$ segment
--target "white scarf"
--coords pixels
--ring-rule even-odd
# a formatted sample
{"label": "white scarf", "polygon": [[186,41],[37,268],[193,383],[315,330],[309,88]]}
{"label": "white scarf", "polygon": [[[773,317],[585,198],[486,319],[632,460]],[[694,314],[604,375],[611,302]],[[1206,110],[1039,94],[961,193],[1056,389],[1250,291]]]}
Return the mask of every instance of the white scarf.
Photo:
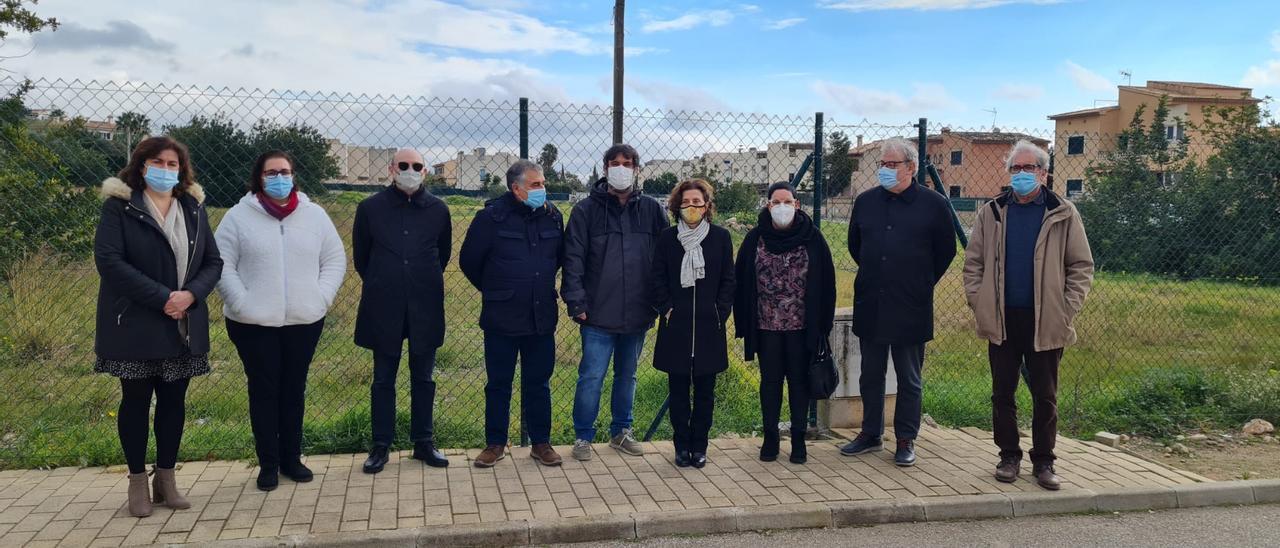
{"label": "white scarf", "polygon": [[685,252],[681,265],[680,277],[681,287],[686,288],[694,286],[697,279],[703,279],[705,275],[705,261],[701,247],[701,243],[709,233],[710,223],[704,218],[696,228],[689,228],[688,224],[682,221],[678,222],[678,239],[683,247]]}
{"label": "white scarf", "polygon": [[[148,196],[144,194],[145,200],[152,215],[160,226],[174,254],[178,288],[182,288],[187,276],[188,252],[188,236],[185,224],[184,212],[177,197],[172,198],[167,215],[161,215],[158,205]],[[178,321],[180,333],[185,340],[188,336],[188,319]]]}

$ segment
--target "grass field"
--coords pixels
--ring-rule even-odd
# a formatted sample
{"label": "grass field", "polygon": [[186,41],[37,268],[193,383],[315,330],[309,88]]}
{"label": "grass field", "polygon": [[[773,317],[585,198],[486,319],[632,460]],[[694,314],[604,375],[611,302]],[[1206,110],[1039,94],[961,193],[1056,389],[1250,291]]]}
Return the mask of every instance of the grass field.
{"label": "grass field", "polygon": [[[1080,434],[1117,421],[1108,410],[1134,381],[1153,370],[1190,367],[1230,376],[1262,375],[1275,369],[1280,350],[1280,289],[1231,283],[1170,281],[1149,276],[1101,273],[1077,325],[1082,342],[1067,351],[1061,370],[1061,427]],[[10,273],[10,284],[0,290],[0,383],[7,397],[0,401],[0,468],[113,463],[123,460],[114,429],[119,386],[113,378],[92,373],[94,312],[98,279],[91,260],[63,261],[35,256]],[[364,451],[370,435],[368,386],[371,379],[371,356],[351,342],[360,282],[351,269],[329,316],[309,378],[306,439],[308,453]],[[925,411],[944,424],[989,426],[989,383],[985,343],[974,338],[960,286],[959,258],[936,291],[937,339],[930,344],[926,368]],[[447,344],[438,353],[435,425],[438,443],[447,446],[477,446],[483,443],[483,361],[478,296],[454,263],[446,271]],[[252,456],[244,373],[225,332],[219,297],[211,298],[213,373],[191,382],[182,459],[243,458]],[[742,362],[739,344],[730,341],[731,368],[718,383],[714,433],[735,432],[748,435],[761,429],[755,364]],[[553,442],[572,443],[571,407],[580,347],[576,324],[563,319],[558,333],[557,367],[553,379]],[[653,370],[648,344],[641,359],[635,410],[636,429],[644,432],[666,394],[666,376]],[[844,224],[829,221],[823,225],[839,266],[839,307],[852,304],[853,265],[844,246]],[[342,235],[349,238],[355,205],[363,195],[338,194],[323,201]],[[450,197],[455,236],[455,255],[479,202]],[[399,441],[407,440],[408,394],[401,387]],[[608,424],[607,386],[599,426]],[[670,436],[670,427],[664,420],[657,436]],[[518,439],[517,421],[513,421],[513,440]],[[213,212],[215,226],[223,211]]]}

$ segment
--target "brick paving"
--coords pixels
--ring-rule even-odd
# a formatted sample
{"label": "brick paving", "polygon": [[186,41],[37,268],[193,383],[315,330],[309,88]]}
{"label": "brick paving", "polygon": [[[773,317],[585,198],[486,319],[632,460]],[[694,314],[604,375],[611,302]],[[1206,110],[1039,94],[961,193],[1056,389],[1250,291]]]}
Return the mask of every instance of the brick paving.
{"label": "brick paving", "polygon": [[[0,546],[112,546],[205,541],[300,534],[414,528],[444,525],[739,506],[746,507],[796,503],[908,498],[1040,490],[1029,480],[1029,464],[1024,464],[1024,477],[1014,484],[1000,484],[990,476],[997,458],[990,433],[970,428],[956,430],[925,427],[917,443],[918,466],[898,469],[888,451],[854,457],[839,456],[836,441],[810,441],[807,465],[786,463],[789,445],[785,439],[778,463],[758,462],[759,439],[714,439],[705,469],[679,469],[672,464],[670,442],[647,443],[645,457],[626,457],[603,445],[596,446],[596,459],[583,463],[572,460],[568,446],[556,448],[566,458],[563,467],[542,467],[529,457],[529,448],[515,448],[493,469],[477,469],[469,465],[480,450],[450,450],[452,467],[436,470],[409,458],[409,452],[397,453],[383,472],[373,477],[360,470],[365,455],[322,455],[305,459],[316,475],[313,482],[298,485],[282,477],[278,490],[264,494],[255,487],[256,469],[241,461],[184,462],[175,476],[194,507],[180,512],[157,506],[150,518],[130,518],[125,508],[127,478],[122,467],[0,471]],[[1099,444],[1059,438],[1057,471],[1065,479],[1064,490],[1164,486],[1210,481],[1205,478],[1165,467]]]}

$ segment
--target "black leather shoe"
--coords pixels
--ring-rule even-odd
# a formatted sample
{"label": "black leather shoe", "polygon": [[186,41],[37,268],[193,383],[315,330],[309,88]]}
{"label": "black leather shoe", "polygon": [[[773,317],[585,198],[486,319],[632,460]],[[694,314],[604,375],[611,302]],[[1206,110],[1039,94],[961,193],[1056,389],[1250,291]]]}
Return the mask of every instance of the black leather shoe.
{"label": "black leather shoe", "polygon": [[705,453],[699,452],[695,452],[690,454],[691,465],[695,468],[701,469],[706,465],[707,461],[707,457]]}
{"label": "black leather shoe", "polygon": [[692,466],[690,453],[686,451],[677,451],[675,457],[675,463],[677,467],[686,468]]}
{"label": "black leather shoe", "polygon": [[442,452],[436,449],[433,442],[429,441],[425,441],[416,443],[412,458],[418,460],[422,461],[429,466],[439,468],[443,468],[448,466],[449,462]]}
{"label": "black leather shoe", "polygon": [[369,455],[363,465],[363,472],[367,474],[376,474],[382,471],[389,460],[388,455],[388,447],[381,445],[375,445],[369,453]]}
{"label": "black leather shoe", "polygon": [[895,464],[901,467],[907,467],[914,466],[916,462],[916,455],[914,449],[914,440],[897,440],[897,449],[894,458]]}
{"label": "black leather shoe", "polygon": [[864,433],[860,433],[855,439],[841,447],[840,454],[847,456],[854,456],[874,451],[881,450],[883,446],[879,437],[870,436]]}
{"label": "black leather shoe", "polygon": [[295,462],[290,464],[282,464],[280,468],[280,474],[288,478],[297,483],[306,483],[314,480],[314,474],[310,469],[300,462]]}
{"label": "black leather shoe", "polygon": [[265,468],[261,469],[256,481],[257,487],[263,491],[274,491],[278,486],[278,468]]}

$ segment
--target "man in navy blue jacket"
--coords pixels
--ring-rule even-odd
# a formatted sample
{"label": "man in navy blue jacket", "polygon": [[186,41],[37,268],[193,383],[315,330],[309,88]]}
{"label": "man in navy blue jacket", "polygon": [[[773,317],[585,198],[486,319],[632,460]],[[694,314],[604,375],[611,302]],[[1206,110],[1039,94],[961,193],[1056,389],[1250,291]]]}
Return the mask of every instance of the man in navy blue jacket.
{"label": "man in navy blue jacket", "polygon": [[848,231],[848,251],[859,266],[854,285],[853,330],[859,339],[862,358],[859,384],[864,410],[863,428],[855,440],[841,448],[842,454],[853,455],[878,450],[882,447],[884,395],[888,358],[892,355],[898,386],[894,423],[896,442],[895,463],[900,466],[915,465],[914,441],[920,428],[922,396],[921,376],[926,342],[933,338],[933,288],[941,280],[957,252],[949,204],[944,196],[914,182],[919,163],[916,148],[904,139],[888,139],[881,146],[880,168],[877,173],[880,185],[856,197]]}
{"label": "man in navy blue jacket", "polygon": [[511,394],[517,356],[521,362],[521,398],[524,408],[524,418],[532,446],[531,456],[541,464],[551,466],[561,465],[561,458],[550,445],[551,407],[550,378],[554,369],[558,297],[555,285],[557,272],[563,261],[563,223],[560,211],[547,202],[543,175],[539,165],[521,159],[507,170],[508,193],[487,202],[484,209],[477,212],[469,228],[460,253],[461,268],[465,276],[483,294],[479,324],[484,332],[485,365],[487,374],[485,415],[486,447],[473,463],[477,467],[491,467],[504,457],[509,434]]}

